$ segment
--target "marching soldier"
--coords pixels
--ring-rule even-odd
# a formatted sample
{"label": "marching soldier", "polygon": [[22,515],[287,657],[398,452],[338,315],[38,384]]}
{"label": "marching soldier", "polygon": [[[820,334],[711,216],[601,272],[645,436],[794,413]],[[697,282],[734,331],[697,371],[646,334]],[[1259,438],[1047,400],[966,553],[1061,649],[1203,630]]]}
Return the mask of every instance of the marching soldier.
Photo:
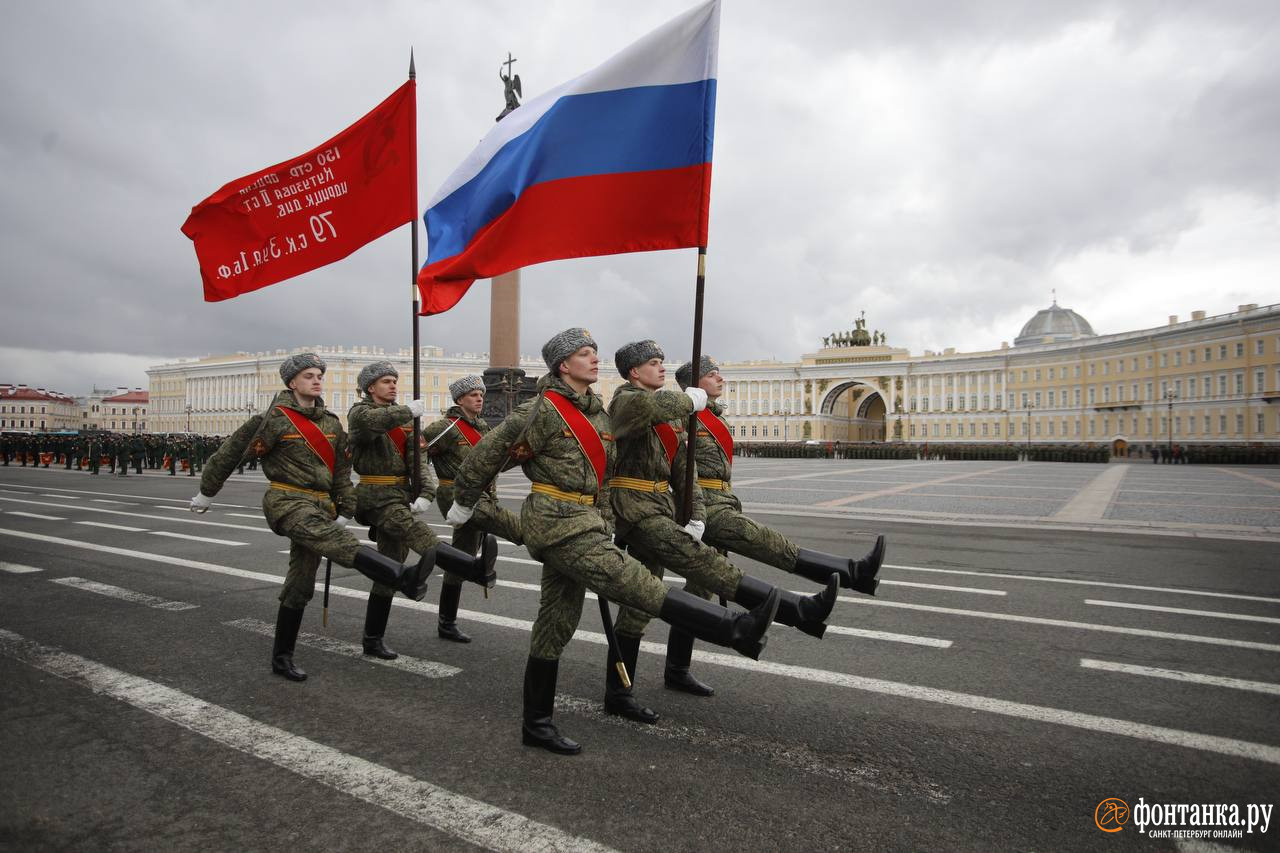
{"label": "marching soldier", "polygon": [[559,658],[579,622],[586,589],[685,628],[697,636],[757,660],[766,643],[765,633],[778,608],[778,594],[774,590],[750,612],[735,613],[676,589],[669,589],[642,565],[619,550],[611,540],[612,515],[604,486],[614,452],[609,418],[601,399],[589,389],[598,379],[597,345],[585,329],[572,328],[555,335],[541,350],[550,372],[538,381],[539,396],[523,405],[481,440],[463,462],[454,483],[455,497],[446,520],[457,528],[469,522],[484,491],[511,459],[518,461],[533,487],[522,508],[521,528],[529,553],[543,564],[539,612],[532,627],[530,652],[524,676],[522,742],[562,754],[577,754],[582,747],[559,733],[552,721]]}
{"label": "marching soldier", "polygon": [[[697,481],[706,513],[706,528],[701,541],[712,546],[747,557],[818,583],[825,583],[833,573],[838,576],[840,587],[874,596],[879,581],[877,575],[886,552],[884,535],[878,536],[870,552],[862,558],[851,558],[800,548],[773,529],[758,524],[742,513],[740,501],[731,489],[733,439],[723,418],[723,409],[717,401],[724,391],[724,380],[715,361],[708,356],[702,356],[698,387],[706,392],[709,400],[707,410],[699,412],[695,459]],[[702,696],[712,695],[713,689],[689,673],[694,638],[673,628],[668,641],[664,683],[670,688]],[[677,383],[684,389],[692,383],[692,362],[686,362],[676,372]],[[687,588],[695,594],[706,596],[708,589],[692,586]]]}
{"label": "marching soldier", "polygon": [[[434,551],[436,561],[457,585],[466,579],[491,589],[495,584],[496,539],[487,536],[481,557],[474,557],[475,549],[463,551],[441,542],[420,515],[426,512],[436,489],[426,453],[421,454],[420,482],[425,496],[413,497],[408,472],[412,463],[414,434],[412,422],[423,414],[424,402],[418,398],[405,405],[396,405],[398,372],[388,361],[367,364],[358,375],[357,384],[364,399],[357,401],[348,413],[354,469],[361,479],[356,489],[358,521],[368,524],[379,551],[399,563],[410,549],[420,554]],[[363,638],[363,653],[383,659],[394,659],[399,656],[384,645],[384,637],[395,591],[390,585],[375,583],[368,600]]]}
{"label": "marching soldier", "polygon": [[[424,433],[439,482],[436,499],[440,512],[446,517],[453,503],[454,479],[465,458],[490,428],[481,415],[484,404],[484,386],[481,376],[470,375],[456,381],[448,386],[455,406],[450,407],[445,416],[426,427]],[[466,553],[476,553],[483,533],[492,533],[518,545],[523,543],[519,518],[496,502],[496,480],[490,482],[474,506],[475,513],[469,522],[456,530],[453,536],[453,545]],[[471,637],[457,628],[456,619],[461,593],[461,581],[447,575],[442,582],[438,623],[438,637],[460,643],[470,643]]]}
{"label": "marching soldier", "polygon": [[[745,574],[703,540],[705,512],[700,490],[693,491],[692,516],[683,527],[674,519],[684,493],[685,425],[690,414],[704,410],[707,394],[697,387],[680,392],[662,390],[665,383],[664,353],[654,340],[629,343],[615,353],[615,364],[626,383],[617,389],[608,409],[617,447],[617,461],[609,484],[617,528],[617,542],[660,578],[665,567],[684,575],[694,590],[708,590],[751,609],[775,591],[772,585]],[[805,597],[786,590],[777,591],[780,602],[775,621],[821,638],[838,594],[838,582],[829,570],[824,591]],[[635,701],[631,688],[623,685],[616,671],[616,658],[609,657],[605,696],[605,711],[643,723],[656,723],[659,715]],[[617,622],[618,647],[628,671],[634,671],[640,643],[650,617],[631,608],[623,608]]]}
{"label": "marching soldier", "polygon": [[355,491],[351,484],[346,434],[337,416],[327,410],[321,397],[325,362],[312,352],[287,357],[279,369],[286,388],[276,396],[270,409],[244,423],[219,449],[202,475],[200,488],[189,504],[192,512],[205,513],[243,454],[250,451],[263,460],[263,467],[271,483],[262,500],[263,511],[271,531],[290,539],[289,570],[279,596],[279,607],[272,654],[272,671],[292,681],[303,681],[308,676],[294,664],[293,655],[304,609],[314,594],[315,578],[321,556],[358,571],[378,583],[392,586],[416,601],[425,597],[427,577],[433,567],[434,552],[429,549],[416,566],[405,566],[363,545],[345,528],[356,507]]}

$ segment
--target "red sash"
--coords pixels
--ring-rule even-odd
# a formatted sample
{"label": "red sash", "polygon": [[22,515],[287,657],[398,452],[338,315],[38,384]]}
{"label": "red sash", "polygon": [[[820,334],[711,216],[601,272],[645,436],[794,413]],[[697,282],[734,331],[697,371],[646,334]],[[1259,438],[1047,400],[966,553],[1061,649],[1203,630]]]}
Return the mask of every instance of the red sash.
{"label": "red sash", "polygon": [[473,448],[481,439],[481,434],[473,427],[462,418],[459,417],[454,419],[454,423],[459,431]]}
{"label": "red sash", "polygon": [[335,462],[334,449],[318,426],[314,422],[291,410],[278,405],[276,409],[286,416],[301,435],[308,445],[327,466],[332,477],[334,472]]}
{"label": "red sash", "polygon": [[655,426],[654,430],[663,445],[668,464],[668,467],[672,465],[679,447],[679,439],[673,427],[666,423],[660,423]]}
{"label": "red sash", "polygon": [[598,488],[603,487],[607,463],[607,454],[602,440],[594,427],[584,414],[574,406],[572,402],[558,392],[548,389],[544,394],[545,399],[551,402],[577,440],[581,449],[594,469],[598,480]]}
{"label": "red sash", "polygon": [[698,420],[719,445],[727,457],[728,463],[731,467],[733,461],[733,441],[732,437],[723,421],[707,409],[698,412]]}
{"label": "red sash", "polygon": [[386,435],[390,439],[397,449],[402,458],[406,458],[407,434],[412,431],[412,427],[399,426],[387,431]]}

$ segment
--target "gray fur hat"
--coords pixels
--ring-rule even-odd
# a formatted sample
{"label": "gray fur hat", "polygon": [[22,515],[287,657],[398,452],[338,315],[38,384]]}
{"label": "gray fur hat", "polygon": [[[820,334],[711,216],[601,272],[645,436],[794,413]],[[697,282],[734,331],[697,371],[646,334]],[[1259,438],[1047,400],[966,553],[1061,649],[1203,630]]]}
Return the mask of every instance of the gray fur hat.
{"label": "gray fur hat", "polygon": [[[687,389],[692,383],[692,361],[690,360],[681,365],[676,372],[676,379],[681,389]],[[719,370],[719,365],[714,359],[707,355],[702,355],[700,361],[701,367],[699,373],[700,377]]]}
{"label": "gray fur hat", "polygon": [[568,357],[572,355],[584,346],[590,346],[598,352],[598,345],[591,336],[589,331],[583,328],[569,328],[552,337],[542,348],[542,355],[551,373],[557,373],[559,365]]}
{"label": "gray fur hat", "polygon": [[312,368],[318,368],[322,374],[327,370],[327,365],[316,353],[306,352],[288,356],[281,365],[279,371],[286,387],[301,371]]}
{"label": "gray fur hat", "polygon": [[367,395],[370,386],[384,376],[399,376],[397,369],[389,361],[379,361],[367,365],[358,373],[357,384],[360,393]]}
{"label": "gray fur hat", "polygon": [[665,360],[665,354],[659,345],[653,340],[644,340],[627,343],[615,352],[615,364],[623,379],[629,379],[629,374],[631,369],[642,365],[654,357]]}
{"label": "gray fur hat", "polygon": [[456,402],[465,395],[473,391],[478,390],[483,391],[485,386],[482,377],[478,375],[468,375],[457,380],[449,385],[449,390],[453,401]]}

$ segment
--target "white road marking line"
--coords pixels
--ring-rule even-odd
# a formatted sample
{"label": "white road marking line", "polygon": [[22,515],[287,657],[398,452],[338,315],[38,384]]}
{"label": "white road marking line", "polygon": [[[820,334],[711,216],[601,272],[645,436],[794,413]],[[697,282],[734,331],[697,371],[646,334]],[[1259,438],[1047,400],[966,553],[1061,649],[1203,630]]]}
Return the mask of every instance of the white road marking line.
{"label": "white road marking line", "polygon": [[72,496],[52,494],[41,493],[40,496],[45,497],[57,498],[62,499],[79,499],[79,496]]}
{"label": "white road marking line", "polygon": [[54,583],[145,606],[155,609],[170,611],[181,611],[199,608],[198,605],[177,601],[171,601],[120,587],[76,577],[51,578],[50,581]]}
{"label": "white road marking line", "polygon": [[938,648],[950,648],[954,641],[920,636],[877,631],[839,626],[829,625],[827,629],[827,634],[837,634],[877,640],[882,640]]}
{"label": "white road marking line", "polygon": [[128,532],[144,532],[147,528],[143,528],[92,521],[75,521],[76,524],[116,530]]}
{"label": "white road marking line", "polygon": [[695,649],[693,659],[727,667],[794,678],[807,681],[960,708],[1114,735],[1280,765],[1280,747],[1156,726],[1130,721],[927,687],[789,665],[758,661]]}
{"label": "white road marking line", "polygon": [[264,527],[257,527],[200,520],[195,518],[182,518],[108,509],[103,507],[90,507],[83,505],[69,505],[53,504],[45,502],[0,497],[0,501],[6,501],[41,506],[126,516],[134,518],[140,518],[151,519],[205,526],[210,526],[258,532],[270,532]]}
{"label": "white road marking line", "polygon": [[1208,644],[1275,652],[1280,652],[1280,645],[1274,644],[1151,630],[1065,620],[969,610],[936,606],[841,596],[837,601],[854,604],[907,609],[958,616],[964,616],[1027,624],[1041,625],[1169,640],[1204,643]]}
{"label": "white road marking line", "polygon": [[828,754],[818,752],[794,740],[775,740],[723,730],[714,730],[668,718],[656,726],[638,726],[618,716],[606,714],[600,701],[559,693],[555,697],[555,711],[576,714],[597,724],[625,730],[630,734],[677,742],[720,755],[735,753],[755,759],[762,758],[782,767],[834,780],[841,785],[855,785],[889,793],[895,797],[914,791],[916,795],[943,805],[951,801],[952,795],[936,783],[916,778],[905,778],[891,766],[871,767],[863,755],[847,759],[842,763]]}
{"label": "white road marking line", "polygon": [[[705,663],[916,700],[960,707],[1008,716],[1114,734],[1234,756],[1280,764],[1280,748],[1219,737],[1203,735],[1132,722],[925,687],[789,665],[755,662],[741,657],[694,649],[694,658]],[[0,533],[26,539],[218,573],[268,582],[280,582],[279,576],[208,563],[89,543],[28,532],[0,528]],[[458,616],[470,621],[530,632],[532,621],[460,609]],[[604,634],[578,628],[572,639],[603,646],[608,644]],[[439,612],[435,605],[398,598],[393,600],[396,606],[433,613]],[[367,601],[367,591],[332,587],[332,594]],[[642,641],[640,648],[647,653],[666,656],[665,644]],[[1280,646],[1248,645],[1280,652]],[[1135,633],[1128,629],[1119,629],[1123,633]],[[1159,632],[1140,632],[1149,636]],[[1216,642],[1215,637],[1202,640]]]}
{"label": "white road marking line", "polygon": [[31,641],[0,628],[0,651],[26,664],[125,703],[229,747],[459,839],[494,851],[563,850],[608,853],[610,848],[487,803],[467,797],[259,721],[185,693],[66,652]]}
{"label": "white road marking line", "polygon": [[541,562],[535,560],[504,556],[497,556],[496,560],[500,562],[507,562],[519,564],[542,566]]}
{"label": "white road marking line", "polygon": [[1269,603],[1280,604],[1280,598],[1173,588],[1065,578],[1044,577],[972,570],[953,569],[887,564],[881,568],[910,571],[961,575],[997,579],[1009,579],[1021,581],[1053,583],[1146,591],[1265,602]]}
{"label": "white road marking line", "polygon": [[[101,503],[119,505],[132,505],[136,506],[137,504],[121,501],[106,499],[90,499],[90,502],[95,503]],[[69,498],[73,498],[76,496],[66,496]]]}
{"label": "white road marking line", "polygon": [[263,519],[263,515],[260,513],[225,513],[227,516],[252,519]]}
{"label": "white road marking line", "polygon": [[0,571],[12,574],[25,574],[42,572],[43,569],[36,567],[18,564],[4,562],[0,564]]}
{"label": "white road marking line", "polygon": [[59,521],[65,521],[67,518],[14,510],[9,510],[6,514],[11,515],[33,518],[42,520]]}
{"label": "white road marking line", "polygon": [[231,546],[243,546],[249,544],[244,542],[197,536],[166,531],[150,531],[151,535],[216,544]]}
{"label": "white road marking line", "polygon": [[[59,489],[50,487],[54,491],[69,497],[76,495],[92,495],[96,496],[103,495],[140,500],[158,500],[175,502],[185,507],[189,503],[189,498],[172,498],[156,495],[139,495],[132,493],[116,493],[82,489]],[[252,509],[256,507],[243,505],[224,503],[218,503],[222,508]],[[24,495],[39,491],[37,487],[15,485],[15,488],[24,489]],[[193,479],[192,484],[198,486],[198,481]],[[130,503],[129,505],[138,505]]]}
{"label": "white road marking line", "polygon": [[1059,521],[1088,522],[1102,519],[1121,487],[1122,481],[1131,468],[1127,465],[1114,465],[1106,467],[1090,482],[1078,490],[1075,495],[1049,517]]}
{"label": "white road marking line", "polygon": [[998,596],[1006,596],[1007,592],[1003,590],[997,590],[922,583],[882,579],[881,584],[887,586],[900,586],[932,590]]}
{"label": "white road marking line", "polygon": [[1280,618],[1259,616],[1254,615],[1169,607],[1101,600],[1086,599],[1084,603],[1088,605],[1168,613],[1182,615],[1190,615],[1212,617],[1233,620],[1280,624]]}
{"label": "white road marking line", "polygon": [[1082,658],[1079,663],[1081,667],[1091,669],[1135,675],[1154,677],[1177,681],[1256,692],[1273,695],[1280,695],[1280,684],[1239,679],[1159,668]]}
{"label": "white road marking line", "polygon": [[[398,659],[390,661],[364,655],[362,645],[335,640],[324,636],[301,631],[297,642],[303,646],[338,655],[396,669],[404,670],[416,675],[436,679],[450,677],[459,673],[463,670],[447,664],[412,657],[402,653]],[[260,620],[246,618],[223,623],[229,626],[252,632],[267,637],[275,637],[275,626]]]}

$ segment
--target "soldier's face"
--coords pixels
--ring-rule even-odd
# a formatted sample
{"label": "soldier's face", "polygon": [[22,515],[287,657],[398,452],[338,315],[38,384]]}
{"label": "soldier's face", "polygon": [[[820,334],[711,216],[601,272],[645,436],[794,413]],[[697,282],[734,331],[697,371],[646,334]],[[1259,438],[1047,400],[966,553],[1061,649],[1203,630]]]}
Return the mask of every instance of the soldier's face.
{"label": "soldier's face", "polygon": [[661,389],[665,383],[665,366],[660,358],[655,357],[650,359],[641,365],[631,369],[630,374],[631,380],[647,390],[654,391]]}
{"label": "soldier's face", "polygon": [[297,374],[287,386],[296,393],[308,397],[315,398],[321,396],[324,372],[317,368],[307,368]]}
{"label": "soldier's face", "polygon": [[482,412],[484,403],[484,391],[480,389],[476,389],[465,394],[457,400],[457,403],[464,412],[476,417]]}
{"label": "soldier's face", "polygon": [[394,403],[397,398],[398,377],[390,375],[378,378],[368,389],[370,396],[375,403],[384,404]]}
{"label": "soldier's face", "polygon": [[699,387],[707,393],[708,397],[712,399],[717,398],[723,394],[725,381],[717,368],[699,378]]}
{"label": "soldier's face", "polygon": [[597,381],[599,360],[596,350],[590,346],[583,346],[561,363],[560,370],[562,377],[580,383],[588,385]]}

